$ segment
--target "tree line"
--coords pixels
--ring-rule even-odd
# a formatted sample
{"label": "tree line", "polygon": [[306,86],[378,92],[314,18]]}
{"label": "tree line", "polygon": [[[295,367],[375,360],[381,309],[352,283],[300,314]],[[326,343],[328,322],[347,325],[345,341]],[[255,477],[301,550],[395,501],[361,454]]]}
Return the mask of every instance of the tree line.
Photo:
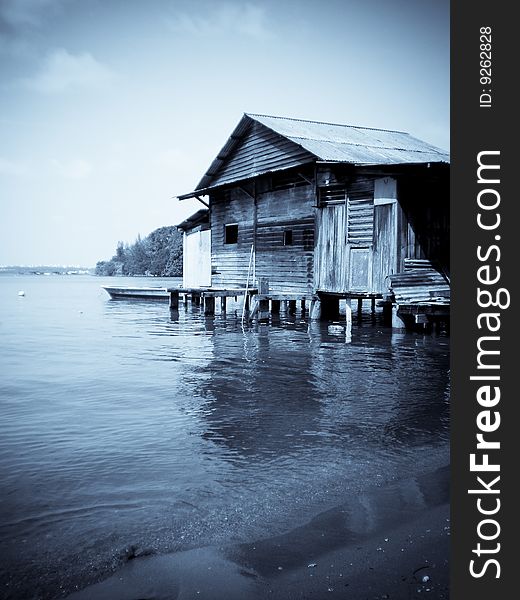
{"label": "tree line", "polygon": [[97,262],[95,271],[96,275],[110,276],[125,275],[176,276],[182,276],[182,235],[174,225],[157,229],[144,238],[138,236],[133,244],[126,244],[120,241],[117,245],[116,252],[110,260]]}

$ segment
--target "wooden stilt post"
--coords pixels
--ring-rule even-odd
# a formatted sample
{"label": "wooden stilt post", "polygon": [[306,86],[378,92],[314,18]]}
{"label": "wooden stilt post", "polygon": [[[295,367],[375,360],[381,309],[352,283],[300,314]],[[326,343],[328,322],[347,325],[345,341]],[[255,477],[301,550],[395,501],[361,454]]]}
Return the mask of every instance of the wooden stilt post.
{"label": "wooden stilt post", "polygon": [[185,291],[183,299],[184,303],[184,307],[187,308],[188,304],[188,295],[190,295],[186,292]]}
{"label": "wooden stilt post", "polygon": [[404,321],[398,314],[399,306],[396,304],[392,304],[392,329],[397,330],[402,330],[406,329],[406,326]]}
{"label": "wooden stilt post", "polygon": [[313,321],[317,321],[321,319],[321,301],[318,299],[311,301],[310,315],[310,319]]}
{"label": "wooden stilt post", "polygon": [[170,310],[173,311],[178,311],[179,305],[179,292],[177,291],[170,291],[169,306]]}
{"label": "wooden stilt post", "polygon": [[268,320],[269,318],[269,300],[260,300],[259,303],[258,319],[261,320]]}
{"label": "wooden stilt post", "polygon": [[207,316],[211,316],[215,314],[215,297],[213,296],[204,296],[204,314]]}
{"label": "wooden stilt post", "polygon": [[[259,302],[258,316],[258,320],[265,320],[269,318],[269,299],[261,299]],[[267,277],[258,277],[258,295],[267,295],[269,292],[269,281]]]}
{"label": "wooden stilt post", "polygon": [[346,325],[345,335],[347,343],[351,341],[352,333],[352,316],[351,299],[346,297],[345,302]]}
{"label": "wooden stilt post", "polygon": [[304,297],[302,300],[301,298],[300,304],[302,316],[304,316],[306,312],[306,301]]}
{"label": "wooden stilt post", "polygon": [[259,277],[258,280],[258,294],[261,295],[265,295],[269,293],[269,281],[267,277]]}
{"label": "wooden stilt post", "polygon": [[288,314],[292,315],[296,314],[296,300],[289,300]]}
{"label": "wooden stilt post", "polygon": [[279,314],[280,312],[280,300],[273,300],[275,299],[271,300],[271,310],[272,314]]}
{"label": "wooden stilt post", "polygon": [[252,320],[255,318],[259,308],[259,303],[255,296],[253,296],[251,303],[251,309],[249,315],[249,319]]}
{"label": "wooden stilt post", "polygon": [[383,305],[383,322],[385,326],[391,326],[392,318],[392,306],[390,302],[389,301],[385,301]]}
{"label": "wooden stilt post", "polygon": [[221,296],[220,298],[221,312],[224,313],[226,312],[226,306],[227,300],[226,296]]}
{"label": "wooden stilt post", "polygon": [[361,320],[362,316],[362,310],[363,302],[362,298],[358,298],[357,301],[357,316],[358,320]]}
{"label": "wooden stilt post", "polygon": [[371,301],[371,313],[374,314],[375,314],[376,310],[375,309],[376,305],[376,301],[375,298],[372,298]]}
{"label": "wooden stilt post", "polygon": [[339,314],[339,297],[329,295],[327,296],[323,295],[321,299],[322,309],[322,318],[325,319],[331,319],[329,320],[337,319]]}

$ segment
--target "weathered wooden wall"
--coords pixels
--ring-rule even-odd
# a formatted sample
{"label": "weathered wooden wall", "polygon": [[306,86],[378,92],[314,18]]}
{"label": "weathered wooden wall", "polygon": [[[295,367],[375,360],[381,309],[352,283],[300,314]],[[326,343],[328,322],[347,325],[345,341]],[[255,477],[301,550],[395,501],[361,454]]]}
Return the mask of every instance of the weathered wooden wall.
{"label": "weathered wooden wall", "polygon": [[[243,287],[246,283],[251,247],[253,242],[254,218],[254,203],[252,198],[241,189],[237,187],[218,194],[210,196],[210,219],[212,235],[211,242],[212,286],[226,286]],[[224,244],[226,224],[238,224],[238,240],[236,244]]]}
{"label": "weathered wooden wall", "polygon": [[[404,259],[429,259],[449,272],[449,191],[448,170],[431,172],[422,167],[389,173],[372,169],[371,173],[355,172],[346,168],[317,174],[317,193],[312,172],[301,167],[283,173],[260,177],[211,195],[211,231],[212,286],[245,286],[251,249],[254,244],[256,277],[268,277],[271,290],[304,293],[315,291],[385,293],[388,288],[388,275],[404,271]],[[238,241],[233,244],[224,244],[225,225],[238,223]],[[292,244],[284,245],[284,233],[287,229],[292,232]]]}
{"label": "weathered wooden wall", "polygon": [[252,122],[236,148],[219,168],[212,178],[212,186],[223,185],[239,180],[243,180],[254,177],[263,172],[285,169],[311,162],[314,158],[310,153],[286,138],[257,122]]}
{"label": "weathered wooden wall", "polygon": [[[273,189],[257,195],[256,269],[256,275],[268,277],[271,290],[304,293],[313,293],[313,279],[315,191],[313,185],[299,181],[300,185],[283,189]],[[292,245],[284,245],[284,230],[290,230],[292,234]]]}
{"label": "weathered wooden wall", "polygon": [[[403,272],[405,259],[427,259],[441,266],[442,270],[449,273],[449,179],[447,166],[429,169],[424,165],[402,169],[397,168],[392,172],[372,168],[370,173],[351,174],[345,169],[329,170],[318,175],[320,204],[316,220],[317,238],[315,257],[315,285],[318,290],[334,292],[354,292],[385,293],[388,288],[388,275]],[[345,190],[342,202],[342,184]]]}
{"label": "weathered wooden wall", "polygon": [[[314,229],[315,195],[314,186],[300,177],[296,173],[280,178],[275,176],[260,178],[253,186],[235,187],[211,197],[212,259],[212,286],[244,286],[246,282],[251,249],[254,243],[255,269],[256,277],[268,277],[271,291],[306,293],[311,293],[313,285]],[[224,244],[225,224],[238,223],[238,240],[236,244]],[[292,233],[292,243],[284,246],[284,233],[289,229]]]}

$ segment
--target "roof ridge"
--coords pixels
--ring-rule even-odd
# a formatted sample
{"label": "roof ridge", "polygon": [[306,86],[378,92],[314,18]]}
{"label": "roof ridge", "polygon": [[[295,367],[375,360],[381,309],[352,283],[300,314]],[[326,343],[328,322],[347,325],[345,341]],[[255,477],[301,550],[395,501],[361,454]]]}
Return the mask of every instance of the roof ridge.
{"label": "roof ridge", "polygon": [[262,114],[258,113],[249,113],[245,112],[244,115],[252,118],[257,117],[265,117],[277,119],[281,119],[301,122],[308,123],[312,123],[324,125],[330,125],[334,126],[347,127],[357,129],[364,129],[374,131],[382,131],[392,133],[398,133],[411,136],[409,132],[399,130],[383,129],[381,128],[352,125],[341,123],[336,123],[305,119],[275,115]]}
{"label": "roof ridge", "polygon": [[351,142],[340,140],[334,140],[332,143],[331,140],[320,140],[315,138],[299,136],[290,136],[287,139],[296,140],[307,140],[319,142],[339,144],[358,147],[371,148],[385,150],[394,150],[425,153],[435,151],[442,154],[448,154],[450,153],[434,146],[430,146],[427,150],[423,149],[412,149],[402,148],[395,146],[379,146],[371,144],[364,144]]}

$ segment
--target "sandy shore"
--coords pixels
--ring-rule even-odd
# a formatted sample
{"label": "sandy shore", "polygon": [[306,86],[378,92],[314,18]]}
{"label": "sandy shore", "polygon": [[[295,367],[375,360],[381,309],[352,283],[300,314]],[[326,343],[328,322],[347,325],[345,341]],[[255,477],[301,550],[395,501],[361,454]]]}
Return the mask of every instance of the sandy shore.
{"label": "sandy shore", "polygon": [[420,598],[445,599],[449,597],[449,470],[444,468],[417,478],[401,481],[386,487],[368,491],[345,503],[316,515],[307,522],[285,534],[248,543],[206,547],[160,556],[146,556],[130,560],[112,576],[70,596],[69,600],[127,600],[146,599],[165,600],[198,598],[208,600],[235,600],[272,598],[288,600],[295,599],[346,598],[354,600],[396,599],[403,600]]}

